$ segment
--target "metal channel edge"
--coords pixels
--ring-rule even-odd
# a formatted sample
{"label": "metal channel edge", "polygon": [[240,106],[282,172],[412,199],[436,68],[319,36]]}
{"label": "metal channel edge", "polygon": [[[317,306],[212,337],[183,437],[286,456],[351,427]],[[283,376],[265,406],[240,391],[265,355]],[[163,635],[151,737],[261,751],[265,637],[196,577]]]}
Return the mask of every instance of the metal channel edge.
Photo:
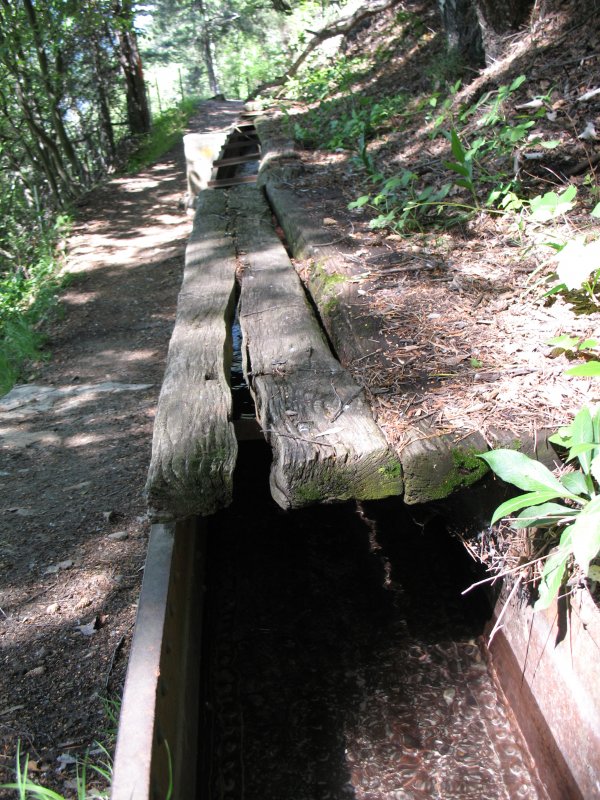
{"label": "metal channel edge", "polygon": [[162,800],[169,796],[173,800],[187,800],[195,796],[197,735],[199,699],[199,673],[206,534],[204,521],[191,518],[181,522],[152,526],[121,710],[113,772],[111,800]]}

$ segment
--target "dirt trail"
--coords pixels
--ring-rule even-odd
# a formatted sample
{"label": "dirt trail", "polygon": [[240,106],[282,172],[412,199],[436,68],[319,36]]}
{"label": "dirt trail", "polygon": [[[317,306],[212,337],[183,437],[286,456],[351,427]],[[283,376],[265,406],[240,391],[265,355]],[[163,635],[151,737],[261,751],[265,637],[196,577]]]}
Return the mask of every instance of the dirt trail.
{"label": "dirt trail", "polygon": [[[149,529],[142,491],[149,462],[153,420],[171,331],[191,218],[179,204],[185,190],[185,166],[180,145],[154,165],[135,176],[114,178],[87,197],[68,244],[67,270],[75,277],[62,299],[64,318],[51,330],[51,360],[34,371],[24,389],[0,399],[0,761],[0,782],[13,779],[17,741],[35,763],[31,776],[42,785],[73,793],[74,767],[64,767],[64,756],[81,755],[107,727],[102,698],[120,695],[135,616]],[[232,123],[241,109],[241,103],[205,102],[189,127],[194,131],[218,130]]]}

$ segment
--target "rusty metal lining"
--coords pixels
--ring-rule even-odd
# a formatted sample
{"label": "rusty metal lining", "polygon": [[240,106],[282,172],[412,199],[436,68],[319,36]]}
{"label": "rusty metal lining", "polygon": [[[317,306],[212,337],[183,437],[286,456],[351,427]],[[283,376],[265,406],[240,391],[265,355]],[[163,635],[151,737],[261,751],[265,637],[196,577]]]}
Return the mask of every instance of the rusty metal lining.
{"label": "rusty metal lining", "polygon": [[196,777],[196,763],[199,671],[205,535],[202,521],[189,519],[176,524],[158,524],[152,526],[144,576],[123,699],[113,773],[112,800],[164,800],[171,786],[172,800],[182,800],[194,797]]}

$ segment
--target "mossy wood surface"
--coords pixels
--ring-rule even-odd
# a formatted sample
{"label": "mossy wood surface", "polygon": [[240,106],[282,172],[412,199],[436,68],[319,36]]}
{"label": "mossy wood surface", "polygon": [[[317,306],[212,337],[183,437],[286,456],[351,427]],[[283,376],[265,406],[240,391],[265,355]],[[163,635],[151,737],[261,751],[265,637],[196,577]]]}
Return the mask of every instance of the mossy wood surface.
{"label": "mossy wood surface", "polygon": [[231,503],[232,475],[237,455],[237,444],[232,423],[229,378],[231,358],[230,325],[234,306],[236,261],[234,243],[227,229],[227,195],[222,192],[200,192],[192,233],[186,249],[184,278],[178,300],[175,326],[169,347],[166,369],[155,420],[151,461],[146,488],[148,503],[154,518],[163,521],[181,519],[191,515],[207,515]]}
{"label": "mossy wood surface", "polygon": [[[312,261],[308,282],[310,291],[333,345],[342,364],[349,364],[364,357],[379,346],[385,347],[385,342],[377,343],[377,333],[363,316],[359,321],[353,311],[358,284],[342,280],[332,289],[327,277],[332,275],[352,277],[352,273],[335,247],[331,246],[331,233],[316,222],[311,223],[309,210],[303,208],[302,199],[281,180],[281,176],[274,170],[265,173],[265,190],[294,256]],[[405,501],[411,505],[442,499],[457,490],[472,485],[488,471],[484,462],[474,455],[489,449],[487,441],[476,431],[465,436],[463,431],[459,436],[434,434],[426,422],[411,425],[407,435],[408,441],[396,455],[402,466]],[[535,449],[538,459],[550,460],[542,431],[539,436],[523,443],[523,449],[526,453]],[[498,432],[499,443],[514,441],[515,437],[505,432]]]}
{"label": "mossy wood surface", "polygon": [[259,191],[250,187],[238,187],[230,193],[230,208],[236,231],[237,247],[244,266],[240,311],[246,377],[256,402],[258,419],[273,450],[271,489],[274,498],[283,508],[303,506],[313,502],[354,499],[374,499],[402,493],[401,467],[376,424],[361,390],[333,356],[306,297],[300,281],[273,227],[270,209]]}

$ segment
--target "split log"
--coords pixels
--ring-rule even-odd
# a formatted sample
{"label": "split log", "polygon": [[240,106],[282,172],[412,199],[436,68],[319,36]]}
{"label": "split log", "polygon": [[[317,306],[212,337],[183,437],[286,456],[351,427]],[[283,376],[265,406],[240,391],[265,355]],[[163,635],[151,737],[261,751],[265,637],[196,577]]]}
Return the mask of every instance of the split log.
{"label": "split log", "polygon": [[183,281],[178,300],[176,321],[169,348],[166,371],[159,399],[154,429],[151,461],[146,490],[149,505],[154,518],[162,521],[182,519],[191,515],[208,515],[231,503],[232,475],[238,451],[231,416],[231,398],[229,375],[231,360],[231,342],[230,329],[235,299],[235,272],[236,264],[234,244],[227,230],[227,196],[221,192],[200,192],[192,233],[187,246]]}
{"label": "split log", "polygon": [[260,192],[253,188],[239,187],[230,193],[230,209],[235,218],[237,248],[244,266],[239,316],[243,339],[244,371],[256,404],[258,420],[274,452],[270,479],[272,496],[282,508],[299,507],[315,502],[381,498],[402,493],[401,467],[376,424],[361,389],[334,357],[307,299],[300,281],[273,227],[270,209]]}

